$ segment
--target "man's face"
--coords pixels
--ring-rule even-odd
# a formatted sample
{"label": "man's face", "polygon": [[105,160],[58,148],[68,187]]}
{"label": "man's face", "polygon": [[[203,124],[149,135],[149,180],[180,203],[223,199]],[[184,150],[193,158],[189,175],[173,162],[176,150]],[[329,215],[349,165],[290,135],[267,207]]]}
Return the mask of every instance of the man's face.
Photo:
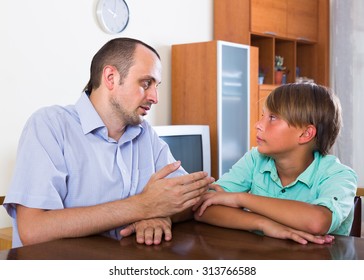
{"label": "man's face", "polygon": [[134,58],[134,63],[129,70],[127,77],[120,83],[120,75],[119,78],[119,82],[110,98],[110,103],[113,109],[114,114],[126,125],[135,125],[140,124],[143,120],[143,118],[151,108],[152,104],[158,104],[158,92],[157,88],[161,81],[161,71],[162,67],[159,58],[150,50],[144,46],[138,45],[135,51]]}

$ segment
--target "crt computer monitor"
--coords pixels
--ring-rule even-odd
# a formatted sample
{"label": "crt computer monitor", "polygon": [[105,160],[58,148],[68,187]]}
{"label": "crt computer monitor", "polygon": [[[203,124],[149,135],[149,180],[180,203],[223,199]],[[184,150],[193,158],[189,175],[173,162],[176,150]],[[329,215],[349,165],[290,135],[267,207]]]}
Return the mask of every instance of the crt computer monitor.
{"label": "crt computer monitor", "polygon": [[183,168],[189,173],[200,171],[205,171],[211,176],[211,156],[210,139],[209,126],[205,125],[167,125],[165,126],[153,126],[158,135],[168,144],[174,158],[181,161]]}

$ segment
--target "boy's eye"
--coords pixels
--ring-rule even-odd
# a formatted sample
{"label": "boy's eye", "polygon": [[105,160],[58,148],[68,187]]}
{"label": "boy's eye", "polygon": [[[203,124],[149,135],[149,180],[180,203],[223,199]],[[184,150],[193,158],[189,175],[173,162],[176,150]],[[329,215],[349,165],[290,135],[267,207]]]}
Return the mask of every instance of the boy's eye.
{"label": "boy's eye", "polygon": [[269,118],[272,122],[272,120],[276,120],[276,116],[274,115],[269,115]]}

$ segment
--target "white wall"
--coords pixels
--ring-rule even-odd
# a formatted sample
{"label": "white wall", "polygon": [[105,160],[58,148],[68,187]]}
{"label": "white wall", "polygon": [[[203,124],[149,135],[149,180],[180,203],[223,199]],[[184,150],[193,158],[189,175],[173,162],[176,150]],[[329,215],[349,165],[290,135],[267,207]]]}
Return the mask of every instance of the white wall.
{"label": "white wall", "polygon": [[[5,195],[9,185],[15,160],[18,140],[23,127],[30,114],[40,107],[56,104],[64,105],[75,103],[88,80],[90,62],[95,52],[107,41],[115,37],[104,33],[98,26],[95,14],[96,0],[64,0],[60,1],[40,0],[26,1],[2,0],[0,12],[0,128],[1,133],[0,156],[0,195]],[[155,47],[161,55],[163,67],[162,84],[160,88],[160,103],[154,107],[148,119],[154,125],[170,124],[171,67],[170,52],[172,44],[206,41],[212,40],[213,0],[127,0],[130,12],[130,20],[127,28],[119,36],[138,38]],[[0,207],[0,227],[10,225],[10,220],[2,207]]]}
{"label": "white wall", "polygon": [[362,79],[364,72],[364,52],[363,48],[364,40],[364,21],[362,15],[364,11],[364,1],[351,1],[347,2],[339,0],[330,0],[331,10],[331,47],[330,51],[331,59],[331,86],[340,99],[343,111],[343,127],[334,148],[334,152],[344,164],[351,166],[356,172],[358,176],[358,186],[364,187],[364,147],[362,143],[364,138],[363,121],[364,113],[363,109],[364,103],[364,86]]}

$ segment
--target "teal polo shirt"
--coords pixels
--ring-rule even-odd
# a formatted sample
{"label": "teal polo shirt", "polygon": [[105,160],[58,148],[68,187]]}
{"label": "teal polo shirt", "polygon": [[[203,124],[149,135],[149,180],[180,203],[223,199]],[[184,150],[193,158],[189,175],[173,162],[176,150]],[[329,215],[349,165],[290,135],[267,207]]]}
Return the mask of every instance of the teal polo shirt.
{"label": "teal polo shirt", "polygon": [[296,180],[287,186],[283,187],[277,172],[274,159],[259,153],[257,148],[253,148],[242,157],[237,163],[233,165],[229,172],[225,173],[216,183],[229,192],[248,192],[257,195],[275,198],[294,200],[327,207],[332,213],[332,222],[328,233],[343,235],[349,235],[352,224],[354,211],[353,204],[357,186],[357,174],[350,168],[340,163],[339,159],[332,155],[323,156],[318,152],[314,152],[314,160],[311,164],[304,172],[300,174]]}

